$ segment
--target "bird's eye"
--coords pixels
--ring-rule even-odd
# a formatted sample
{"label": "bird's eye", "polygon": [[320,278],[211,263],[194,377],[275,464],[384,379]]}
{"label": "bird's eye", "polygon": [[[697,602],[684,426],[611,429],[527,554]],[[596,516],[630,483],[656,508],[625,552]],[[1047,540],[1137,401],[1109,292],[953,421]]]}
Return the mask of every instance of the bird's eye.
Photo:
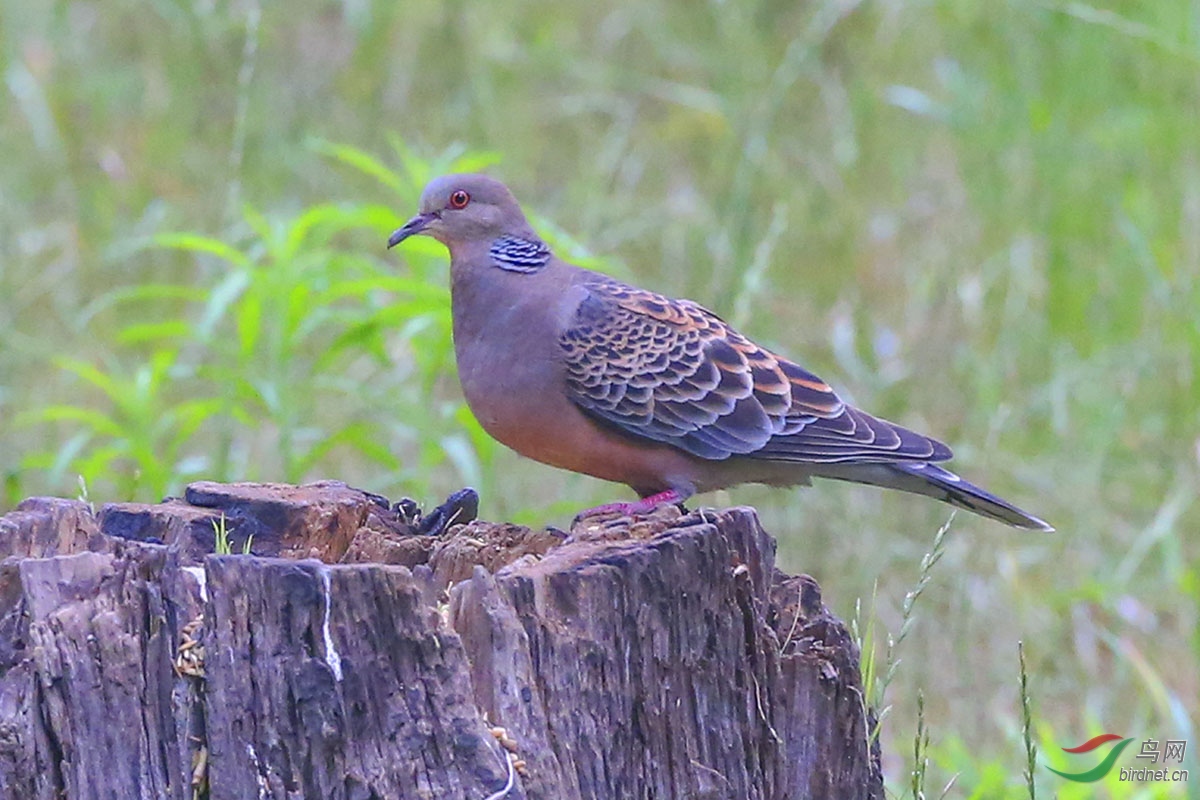
{"label": "bird's eye", "polygon": [[449,198],[449,206],[454,209],[461,209],[466,207],[470,200],[470,196],[466,191],[458,190],[452,193]]}

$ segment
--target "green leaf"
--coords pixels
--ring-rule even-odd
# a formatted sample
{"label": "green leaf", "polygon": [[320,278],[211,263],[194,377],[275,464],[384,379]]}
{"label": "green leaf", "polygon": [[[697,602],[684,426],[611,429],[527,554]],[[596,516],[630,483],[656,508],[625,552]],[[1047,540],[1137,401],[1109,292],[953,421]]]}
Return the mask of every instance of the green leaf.
{"label": "green leaf", "polygon": [[250,284],[250,274],[248,270],[237,270],[226,275],[211,292],[203,314],[196,326],[197,337],[202,341],[210,339],[216,326],[223,317],[228,309],[242,294]]}
{"label": "green leaf", "polygon": [[122,304],[169,300],[194,301],[202,299],[206,293],[201,287],[177,284],[148,283],[139,285],[122,287],[105,292],[85,306],[79,314],[76,321],[81,328],[98,314],[107,309]]}
{"label": "green leaf", "polygon": [[136,344],[150,342],[158,342],[187,337],[191,331],[191,327],[185,320],[170,320],[165,322],[153,323],[139,323],[128,326],[122,329],[117,336],[117,341],[123,344]]}
{"label": "green leaf", "polygon": [[159,247],[212,255],[241,268],[248,268],[252,265],[247,257],[235,248],[220,240],[195,234],[179,233],[167,233],[154,236],[154,241]]}
{"label": "green leaf", "polygon": [[243,208],[243,218],[251,229],[273,257],[278,257],[281,242],[276,230],[265,215],[247,203]]}
{"label": "green leaf", "polygon": [[95,434],[111,436],[117,438],[124,435],[124,429],[113,419],[99,410],[69,405],[53,405],[42,409],[34,414],[38,418],[42,421],[51,422],[76,422],[85,424]]}
{"label": "green leaf", "polygon": [[[329,309],[318,306],[314,307],[311,303],[311,293],[306,285],[299,284],[292,287],[286,298],[287,306],[282,322],[284,327],[283,334],[284,345],[291,351],[301,343],[304,337],[301,333],[303,322],[320,320],[327,315]],[[304,326],[304,330],[312,331],[312,326]]]}
{"label": "green leaf", "polygon": [[397,469],[401,462],[390,449],[380,441],[377,430],[370,424],[356,420],[332,434],[322,439],[307,452],[297,463],[298,473],[303,475],[338,446],[348,446],[370,460],[388,469]]}
{"label": "green leaf", "polygon": [[353,207],[344,207],[332,204],[322,204],[305,209],[289,226],[280,257],[284,259],[290,259],[303,250],[312,249],[327,242],[331,236],[341,231],[370,226],[363,223]]}
{"label": "green leaf", "polygon": [[404,194],[408,187],[398,175],[375,157],[353,146],[333,143],[318,139],[312,142],[312,147],[319,152],[353,168],[374,179],[398,194]]}
{"label": "green leaf", "polygon": [[54,358],[54,363],[61,368],[73,374],[91,384],[103,392],[113,401],[117,401],[124,395],[124,389],[118,382],[111,377],[90,364],[78,360],[65,357]]}
{"label": "green leaf", "polygon": [[199,428],[204,423],[221,411],[224,403],[220,398],[206,398],[186,401],[175,408],[172,413],[176,423],[172,431],[173,440],[180,443],[187,441]]}
{"label": "green leaf", "polygon": [[461,434],[455,434],[441,438],[440,444],[443,451],[455,467],[461,478],[467,485],[480,486],[483,482],[482,471],[479,457],[470,440]]}

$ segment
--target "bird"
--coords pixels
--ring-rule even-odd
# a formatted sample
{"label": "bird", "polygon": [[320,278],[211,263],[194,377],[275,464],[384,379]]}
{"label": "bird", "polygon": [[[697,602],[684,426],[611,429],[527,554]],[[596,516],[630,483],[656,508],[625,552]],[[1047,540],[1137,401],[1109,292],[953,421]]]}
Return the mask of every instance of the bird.
{"label": "bird", "polygon": [[695,301],[669,297],[563,261],[533,229],[512,192],[501,181],[484,174],[452,174],[434,178],[421,193],[418,213],[390,235],[388,249],[415,235],[431,236],[449,249],[453,343],[460,382],[468,406],[487,433],[519,454],[552,466],[629,486],[639,497],[638,501],[610,503],[585,512],[646,513],[663,504],[681,504],[695,494],[747,483],[781,486],[811,485],[811,478],[835,479],[922,494],[1017,528],[1052,531],[1050,524],[938,465],[953,456],[946,443],[869,414],[844,401],[829,384],[793,361],[760,346]]}

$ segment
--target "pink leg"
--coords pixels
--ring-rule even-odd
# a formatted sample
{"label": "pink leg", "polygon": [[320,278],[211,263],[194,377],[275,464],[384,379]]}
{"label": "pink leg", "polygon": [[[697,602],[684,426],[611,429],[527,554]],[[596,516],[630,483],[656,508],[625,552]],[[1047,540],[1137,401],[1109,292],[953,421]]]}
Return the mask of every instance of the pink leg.
{"label": "pink leg", "polygon": [[599,514],[616,513],[627,515],[638,515],[645,514],[654,510],[661,505],[676,504],[681,503],[689,497],[690,493],[686,494],[674,489],[670,489],[659,493],[651,495],[634,502],[619,502],[609,503],[582,511],[577,515],[577,519]]}

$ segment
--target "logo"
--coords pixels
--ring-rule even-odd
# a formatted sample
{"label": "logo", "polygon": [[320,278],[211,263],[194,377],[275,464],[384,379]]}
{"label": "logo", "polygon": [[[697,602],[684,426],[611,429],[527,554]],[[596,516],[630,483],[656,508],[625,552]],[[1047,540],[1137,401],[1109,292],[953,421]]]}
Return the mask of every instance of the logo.
{"label": "logo", "polygon": [[[1164,765],[1162,769],[1121,767],[1119,774],[1119,781],[1188,781],[1188,772],[1184,769],[1171,770],[1164,768],[1167,761],[1183,762],[1187,740],[1165,740],[1160,753],[1160,741],[1153,739],[1142,740],[1141,749],[1136,758],[1149,760],[1152,765],[1161,761]],[[1104,733],[1074,747],[1063,747],[1062,751],[1072,754],[1090,753],[1112,742],[1117,742],[1100,761],[1091,768],[1077,772],[1068,772],[1046,766],[1051,771],[1068,780],[1081,783],[1090,783],[1100,780],[1111,772],[1120,754],[1134,739],[1111,733]]]}
{"label": "logo", "polygon": [[1129,738],[1122,739],[1119,735],[1108,733],[1097,736],[1078,746],[1062,748],[1064,752],[1075,754],[1088,753],[1112,741],[1120,740],[1120,743],[1113,747],[1100,763],[1091,769],[1073,773],[1058,770],[1051,767],[1047,767],[1053,772],[1069,780],[1084,783],[1094,782],[1106,776],[1111,770],[1120,754],[1133,739]]}

